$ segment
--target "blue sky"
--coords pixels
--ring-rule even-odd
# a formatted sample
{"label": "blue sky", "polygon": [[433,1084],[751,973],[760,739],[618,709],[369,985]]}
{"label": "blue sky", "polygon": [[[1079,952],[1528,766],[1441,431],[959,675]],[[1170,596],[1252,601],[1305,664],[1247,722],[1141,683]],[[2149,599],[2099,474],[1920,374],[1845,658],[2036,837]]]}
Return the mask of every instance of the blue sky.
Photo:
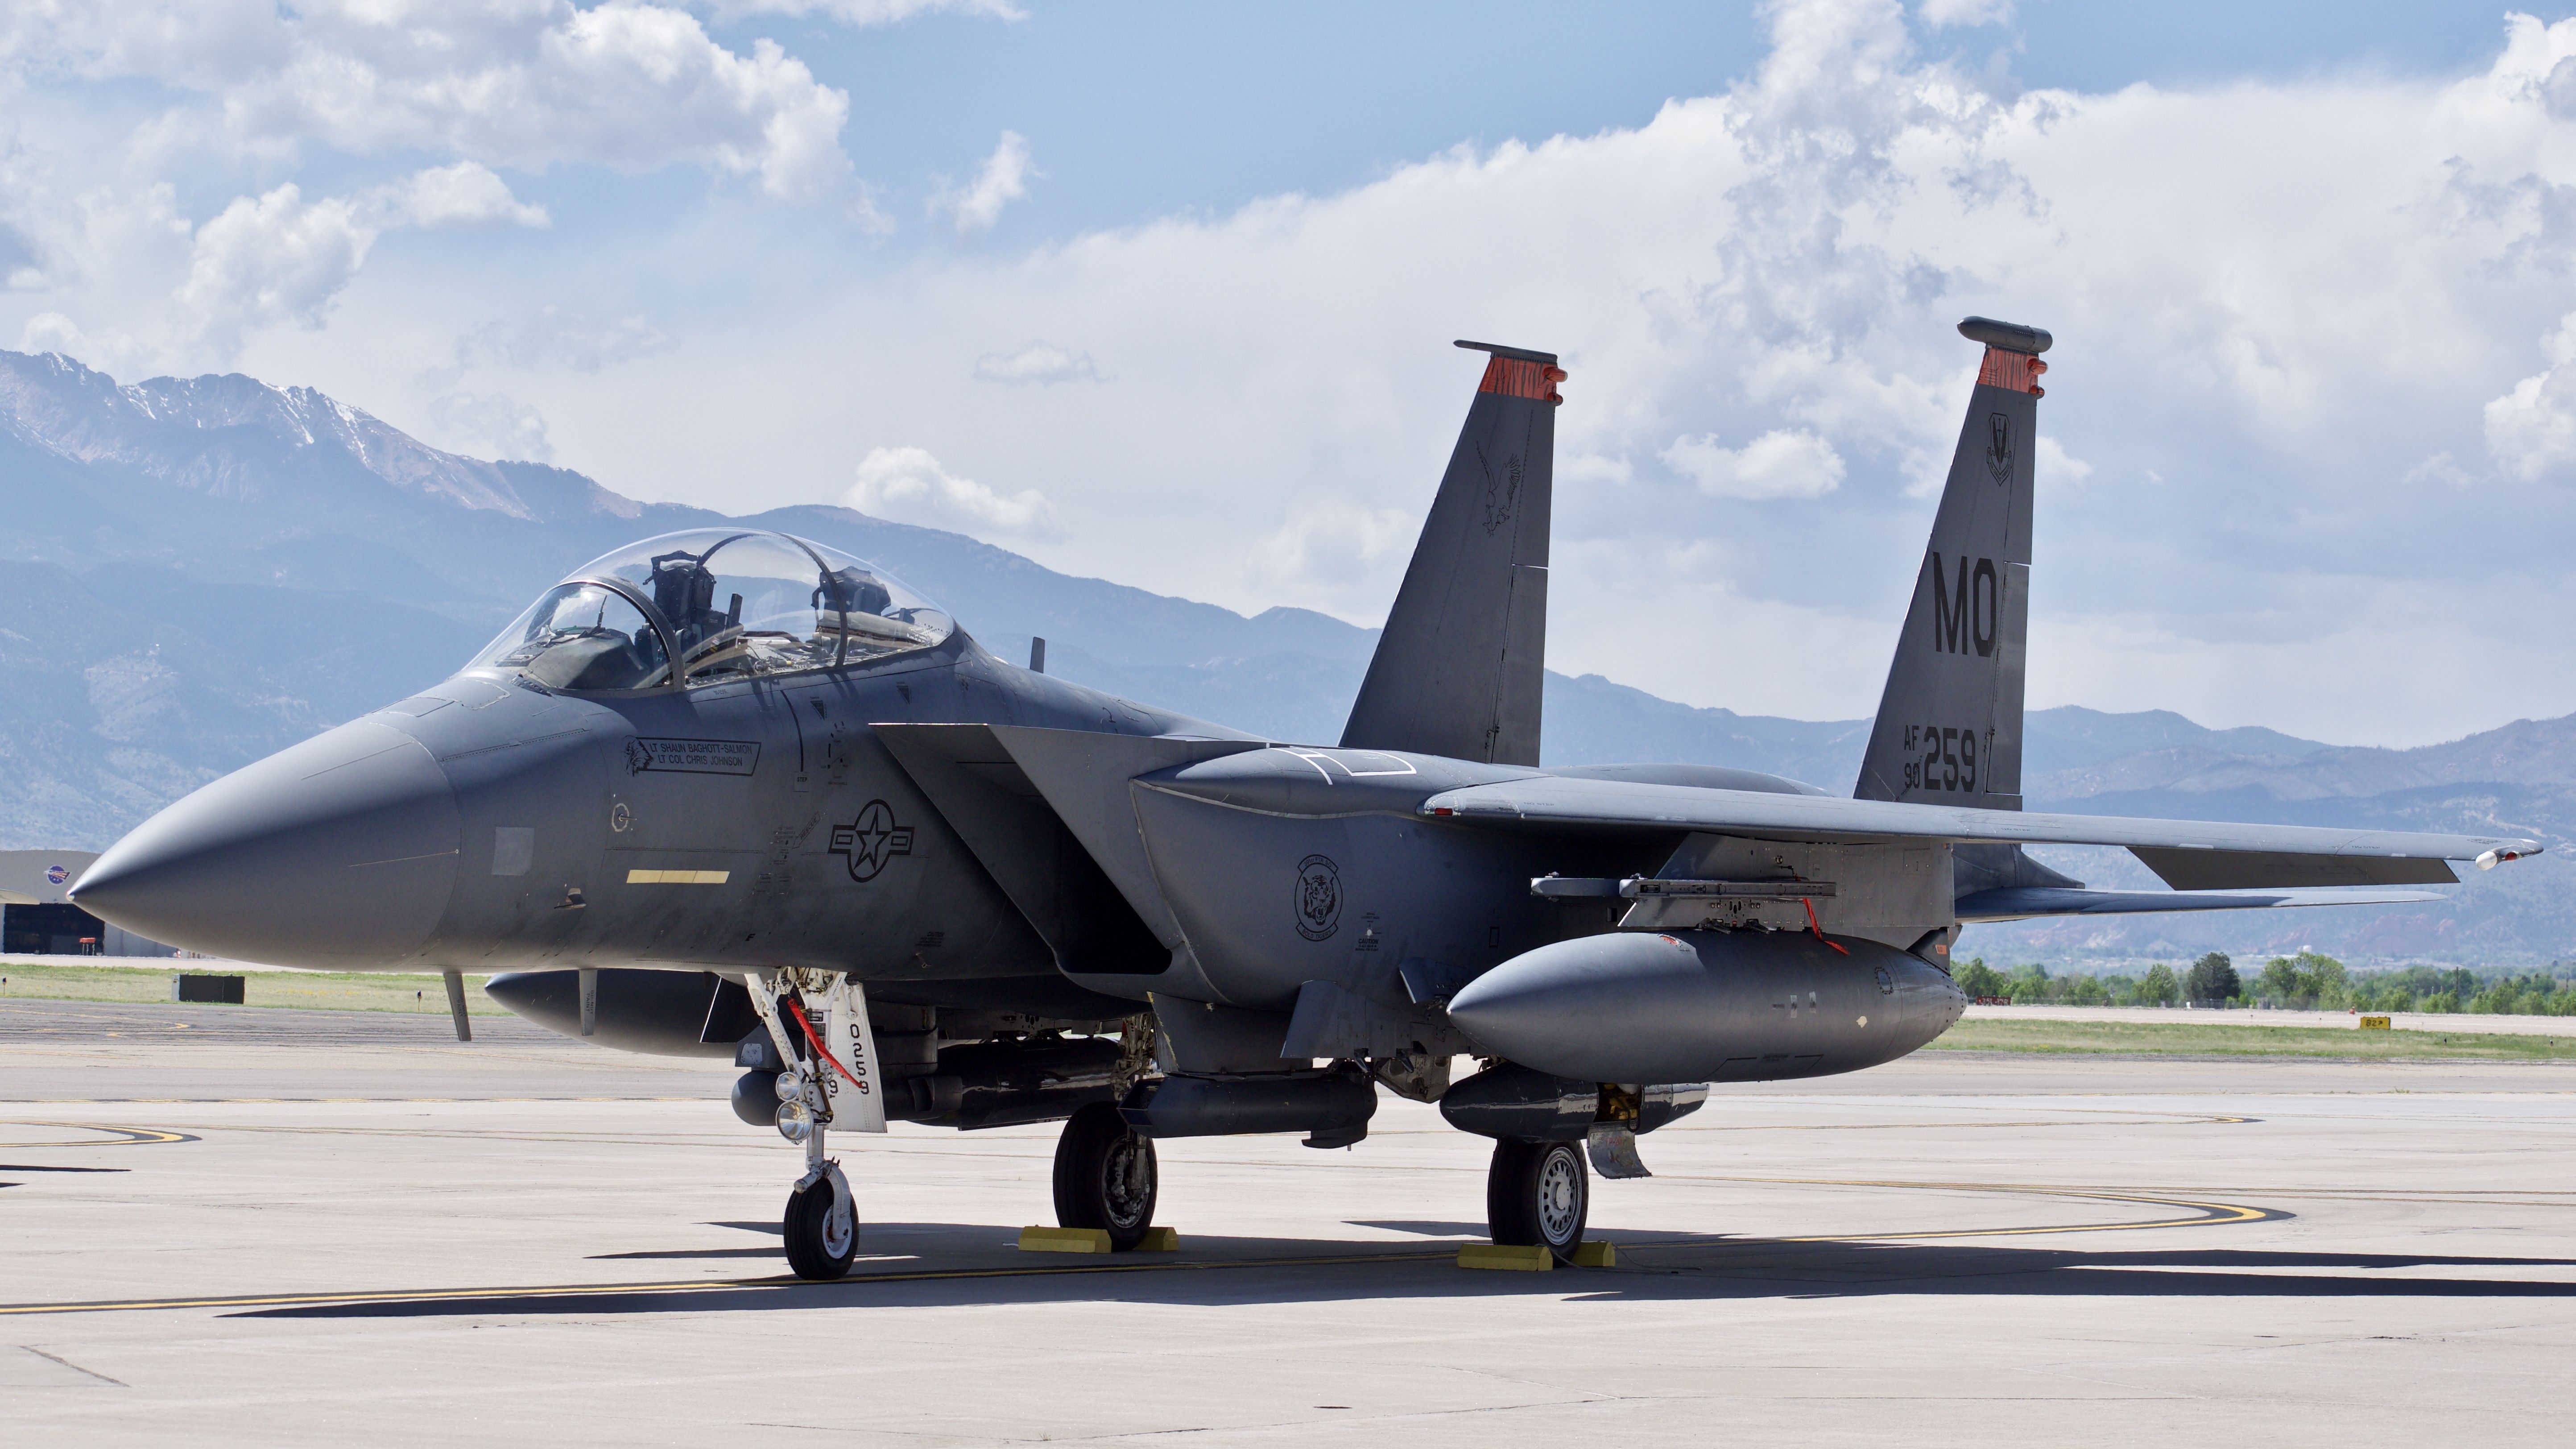
{"label": "blue sky", "polygon": [[[1277,192],[1337,192],[1464,141],[1479,146],[1646,124],[1667,98],[1714,94],[1761,61],[1769,41],[1752,5],[1707,3],[1333,3],[1282,5],[1139,3],[1028,4],[1022,21],[945,13],[878,30],[750,16],[716,32],[738,43],[770,35],[858,98],[848,150],[900,213],[917,213],[929,194],[929,172],[969,173],[1005,128],[1039,138],[1046,177],[992,235],[1003,246],[1190,209],[1224,211]],[[2009,22],[1944,27],[1924,47],[1983,68],[2001,51],[2020,85],[2102,91],[2137,83],[2192,88],[2345,69],[2450,76],[2491,60],[2507,7],[2558,20],[2570,7],[2463,0],[2394,4],[2197,0],[2019,0]]]}
{"label": "blue sky", "polygon": [[2181,711],[2338,741],[2409,743],[2576,709],[2576,582],[2560,542],[2576,530],[2576,37],[2565,7],[2113,4],[2089,0],[1785,0],[1775,5],[1083,5],[1034,0],[304,0],[134,0],[0,13],[0,345],[64,352],[123,379],[224,369],[321,389],[456,451],[560,463],[632,495],[745,510],[820,500],[983,536],[1050,564],[1249,611],[1287,603],[1374,623],[1391,598],[1475,373],[1447,340],[1481,336],[1565,355],[1551,661],[1696,703],[1814,718],[1863,715],[1874,699],[1976,357],[1949,327],[1971,311],[2053,328],[2034,592],[2032,702]]}

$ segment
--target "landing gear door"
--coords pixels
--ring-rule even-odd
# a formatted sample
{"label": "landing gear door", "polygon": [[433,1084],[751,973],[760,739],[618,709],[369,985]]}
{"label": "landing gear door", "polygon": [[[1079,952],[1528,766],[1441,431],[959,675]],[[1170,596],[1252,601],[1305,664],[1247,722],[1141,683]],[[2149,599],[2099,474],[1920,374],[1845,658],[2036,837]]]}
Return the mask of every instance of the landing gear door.
{"label": "landing gear door", "polygon": [[833,1122],[842,1129],[884,1134],[888,1130],[883,1086],[873,1048],[872,1032],[867,1019],[863,988],[845,975],[836,975],[826,997],[828,1023],[823,1034],[834,1057],[848,1068],[850,1079],[843,1079],[835,1072],[828,1079],[833,1092]]}

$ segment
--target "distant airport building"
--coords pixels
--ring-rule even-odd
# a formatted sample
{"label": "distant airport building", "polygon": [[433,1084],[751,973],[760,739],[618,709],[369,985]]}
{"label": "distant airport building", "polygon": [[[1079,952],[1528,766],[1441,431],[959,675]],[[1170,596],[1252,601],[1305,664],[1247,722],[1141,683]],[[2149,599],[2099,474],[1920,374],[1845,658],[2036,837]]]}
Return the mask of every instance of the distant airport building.
{"label": "distant airport building", "polygon": [[0,953],[11,955],[98,955],[136,957],[171,957],[174,949],[112,926],[68,901],[68,892],[96,857],[94,851],[0,851]]}

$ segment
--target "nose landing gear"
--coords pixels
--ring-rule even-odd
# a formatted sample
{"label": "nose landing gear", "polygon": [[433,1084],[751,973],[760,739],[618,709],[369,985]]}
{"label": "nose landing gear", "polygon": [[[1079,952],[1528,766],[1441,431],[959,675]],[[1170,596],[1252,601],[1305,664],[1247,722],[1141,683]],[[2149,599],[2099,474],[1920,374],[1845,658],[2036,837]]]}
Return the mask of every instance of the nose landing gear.
{"label": "nose landing gear", "polygon": [[1560,1259],[1570,1261],[1581,1243],[1588,1216],[1589,1167],[1580,1144],[1503,1138],[1496,1141],[1489,1169],[1487,1202],[1490,1238],[1497,1245],[1544,1246]]}
{"label": "nose landing gear", "polygon": [[[845,1277],[855,1259],[859,1227],[852,1190],[837,1161],[825,1156],[826,1130],[837,1121],[855,1130],[884,1133],[886,1122],[862,990],[844,975],[790,971],[746,979],[753,1003],[789,1069],[776,1077],[780,1104],[776,1120],[781,1136],[803,1146],[806,1169],[790,1195],[781,1226],[789,1267],[802,1279],[829,1280]],[[808,987],[819,988],[821,1026],[807,1014],[800,992]]]}

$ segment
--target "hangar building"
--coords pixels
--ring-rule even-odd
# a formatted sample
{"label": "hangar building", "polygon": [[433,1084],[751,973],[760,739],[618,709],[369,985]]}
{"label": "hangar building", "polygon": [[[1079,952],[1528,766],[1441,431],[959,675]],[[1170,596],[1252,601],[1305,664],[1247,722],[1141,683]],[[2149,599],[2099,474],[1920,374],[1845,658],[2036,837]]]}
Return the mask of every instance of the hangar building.
{"label": "hangar building", "polygon": [[110,925],[68,901],[68,892],[96,857],[96,852],[61,850],[0,851],[0,955],[89,955],[171,957],[174,949]]}

